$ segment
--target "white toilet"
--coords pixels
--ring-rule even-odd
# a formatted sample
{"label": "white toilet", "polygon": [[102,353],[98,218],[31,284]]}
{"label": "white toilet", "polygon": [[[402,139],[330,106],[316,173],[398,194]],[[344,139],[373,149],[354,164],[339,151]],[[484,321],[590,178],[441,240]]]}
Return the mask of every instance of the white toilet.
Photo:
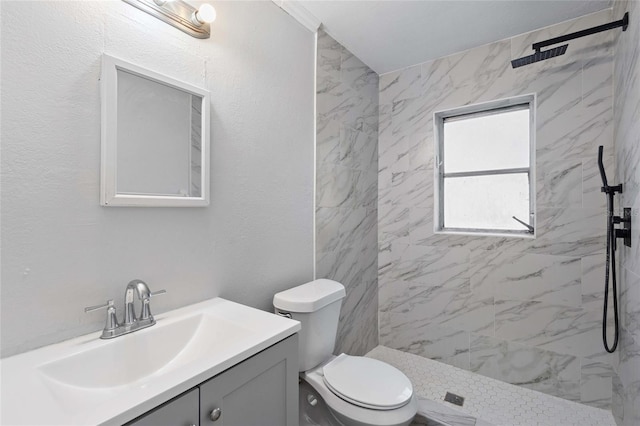
{"label": "white toilet", "polygon": [[[417,405],[410,380],[399,370],[383,362],[368,358],[343,354],[332,356],[334,347],[341,304],[345,294],[344,286],[336,281],[320,279],[276,294],[273,300],[276,313],[300,321],[302,326],[299,336],[299,365],[300,377],[310,385],[324,401],[336,421],[343,426],[405,426],[410,424],[417,412]],[[310,404],[315,405],[313,400],[310,396]]]}

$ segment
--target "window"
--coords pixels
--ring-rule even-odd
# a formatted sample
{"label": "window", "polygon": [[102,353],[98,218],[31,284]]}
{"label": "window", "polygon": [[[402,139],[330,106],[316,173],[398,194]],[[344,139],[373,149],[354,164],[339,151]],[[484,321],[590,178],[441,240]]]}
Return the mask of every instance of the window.
{"label": "window", "polygon": [[436,153],[436,232],[449,232],[532,236],[534,232],[534,212],[535,192],[534,159],[533,117],[535,109],[535,100],[533,95],[521,97],[435,113],[435,121],[437,146]]}

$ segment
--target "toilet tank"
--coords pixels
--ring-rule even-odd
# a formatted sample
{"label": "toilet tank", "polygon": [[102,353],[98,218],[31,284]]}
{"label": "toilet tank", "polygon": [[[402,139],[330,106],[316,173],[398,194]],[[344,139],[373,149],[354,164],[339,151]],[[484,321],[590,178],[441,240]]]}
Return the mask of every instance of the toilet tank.
{"label": "toilet tank", "polygon": [[342,299],[346,294],[344,286],[338,282],[326,279],[319,279],[276,294],[273,299],[274,306],[276,314],[289,316],[293,319],[301,322],[301,329],[299,333],[299,372],[310,370],[329,358],[333,354]]}

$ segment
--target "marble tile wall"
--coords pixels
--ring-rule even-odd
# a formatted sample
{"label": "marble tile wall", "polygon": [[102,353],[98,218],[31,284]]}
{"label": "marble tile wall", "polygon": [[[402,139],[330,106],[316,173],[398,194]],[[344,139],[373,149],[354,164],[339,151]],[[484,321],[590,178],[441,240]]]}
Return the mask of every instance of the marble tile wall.
{"label": "marble tile wall", "polygon": [[377,226],[378,112],[378,75],[321,29],[318,33],[317,66],[317,132],[316,167],[316,278],[329,278],[340,282],[346,286],[346,297],[343,302],[335,351],[358,355],[363,355],[378,344]]}
{"label": "marble tile wall", "polygon": [[[497,379],[571,400],[609,409],[612,399],[612,373],[618,358],[605,353],[601,341],[602,290],[604,277],[605,203],[597,167],[597,146],[605,145],[605,162],[613,174],[613,53],[614,33],[610,31],[570,42],[566,55],[513,70],[509,60],[531,54],[531,43],[612,21],[612,10],[605,11],[383,75],[379,79],[378,216],[378,246],[379,324],[380,344],[447,363]],[[529,93],[537,93],[536,153],[537,239],[524,239],[433,234],[433,113],[439,110]],[[638,273],[639,264],[627,258],[628,271]],[[627,148],[635,157],[639,154],[636,130],[635,143]],[[637,313],[638,303],[629,308],[628,318]],[[637,127],[638,118],[624,118]],[[630,170],[638,184],[637,168]]]}
{"label": "marble tile wall", "polygon": [[619,289],[621,332],[619,347],[619,364],[613,379],[613,413],[619,425],[640,425],[640,236],[639,232],[640,206],[640,19],[640,1],[615,1],[613,9],[614,19],[620,19],[625,12],[629,12],[630,23],[626,32],[616,32],[614,75],[614,140],[616,157],[617,175],[615,183],[622,182],[624,191],[621,202],[618,207],[631,207],[633,221],[632,248],[622,246],[618,252],[620,257],[620,266]]}

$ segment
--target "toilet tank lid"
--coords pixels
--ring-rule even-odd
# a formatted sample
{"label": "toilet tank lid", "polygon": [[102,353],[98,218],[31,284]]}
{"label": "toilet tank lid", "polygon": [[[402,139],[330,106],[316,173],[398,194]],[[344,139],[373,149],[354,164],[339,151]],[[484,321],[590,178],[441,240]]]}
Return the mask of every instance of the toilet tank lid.
{"label": "toilet tank lid", "polygon": [[297,313],[301,313],[314,312],[328,305],[345,297],[346,292],[343,285],[335,281],[327,279],[318,279],[311,282],[280,292],[274,295],[273,302],[274,307],[280,310]]}

